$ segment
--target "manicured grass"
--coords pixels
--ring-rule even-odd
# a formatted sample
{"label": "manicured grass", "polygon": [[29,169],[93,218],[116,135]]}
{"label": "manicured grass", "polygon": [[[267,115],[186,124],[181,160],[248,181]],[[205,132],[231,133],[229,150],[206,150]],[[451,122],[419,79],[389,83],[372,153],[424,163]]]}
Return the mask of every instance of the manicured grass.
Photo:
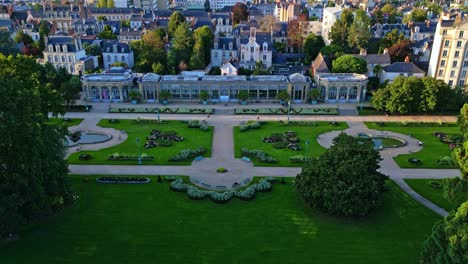
{"label": "manicured grass", "polygon": [[430,232],[434,222],[440,218],[431,211],[423,207],[403,192],[393,183],[389,183],[390,192],[386,192],[383,206],[367,217],[360,219],[339,219],[327,216],[307,207],[296,197],[291,184],[274,184],[272,193],[260,194],[252,201],[246,202],[235,199],[226,204],[216,204],[209,200],[191,201],[184,194],[170,191],[168,183],[156,183],[154,176],[151,183],[142,185],[98,184],[93,181],[95,176],[90,176],[90,182],[83,183],[80,176],[73,176],[73,184],[79,198],[74,206],[66,209],[57,216],[51,217],[20,232],[19,241],[0,244],[1,264],[40,263],[83,264],[152,263],[308,263],[411,264],[416,263],[423,241]]}
{"label": "manicured grass", "polygon": [[68,119],[70,120],[69,122],[65,122],[63,118],[49,118],[48,124],[55,125],[63,125],[69,127],[78,125],[84,120],[82,119],[76,118],[72,118]]}
{"label": "manicured grass", "polygon": [[385,113],[383,112],[381,112],[375,109],[367,108],[363,108],[361,111],[359,107],[357,108],[358,114],[359,116],[363,116],[380,115],[385,115]]}
{"label": "manicured grass", "polygon": [[[191,161],[179,162],[169,162],[168,159],[176,155],[183,149],[195,149],[201,147],[208,149],[204,157],[211,157],[211,150],[213,130],[211,126],[209,131],[203,131],[197,128],[187,128],[186,124],[179,121],[171,121],[167,124],[132,124],[130,120],[122,120],[117,124],[110,124],[107,118],[98,122],[98,126],[114,128],[120,130],[125,130],[128,135],[128,139],[119,145],[96,151],[82,151],[72,154],[68,160],[70,164],[96,164],[123,165],[127,164],[136,165],[138,161],[108,161],[107,157],[111,154],[117,153],[138,156],[138,149],[136,139],[140,138],[140,147],[141,153],[145,153],[149,156],[154,156],[154,160],[150,161],[143,161],[143,164],[152,165],[157,164],[186,165],[191,163]],[[148,137],[152,129],[157,129],[165,131],[176,131],[178,136],[184,137],[184,141],[178,142],[174,142],[171,147],[159,147],[147,149],[143,147],[146,142],[146,137]],[[88,161],[82,161],[78,159],[79,155],[83,153],[90,154],[94,157]]]}
{"label": "manicured grass", "polygon": [[[416,153],[400,155],[394,158],[394,159],[401,168],[455,168],[455,165],[441,165],[437,163],[437,160],[446,156],[451,156],[451,152],[448,144],[442,143],[438,138],[433,135],[434,132],[443,132],[449,135],[460,134],[460,131],[458,127],[455,123],[451,123],[446,127],[410,127],[401,126],[400,123],[390,123],[392,122],[384,123],[383,127],[378,126],[375,122],[365,122],[366,126],[372,129],[386,131],[391,131],[407,135],[411,134],[415,138],[424,143],[422,150]],[[408,158],[414,158],[422,160],[423,164],[419,165],[412,164],[408,162]]]}
{"label": "manicured grass", "polygon": [[[235,155],[236,158],[241,158],[241,148],[247,148],[250,150],[262,150],[280,162],[276,163],[262,163],[257,161],[253,161],[256,166],[284,166],[288,167],[297,166],[301,166],[301,164],[290,162],[289,158],[296,155],[306,155],[305,140],[310,139],[309,150],[309,156],[315,157],[324,153],[326,149],[319,145],[317,141],[318,135],[327,132],[335,130],[343,130],[349,127],[345,122],[337,122],[337,126],[335,127],[330,126],[328,122],[316,122],[318,126],[282,126],[277,122],[266,122],[258,129],[251,129],[241,133],[238,126],[234,127],[234,133]],[[299,151],[295,151],[288,149],[277,149],[273,148],[271,143],[266,143],[262,142],[262,138],[267,137],[274,133],[283,133],[289,131],[295,131],[300,141],[299,143],[303,149]]]}
{"label": "manicured grass", "polygon": [[429,200],[435,204],[449,211],[454,209],[454,205],[443,197],[443,188],[438,189],[430,186],[430,182],[432,181],[440,183],[442,185],[443,180],[439,179],[405,179],[405,181],[411,188],[422,196]]}
{"label": "manicured grass", "polygon": [[382,138],[382,143],[383,147],[388,147],[399,146],[403,144],[403,142],[399,140],[392,138]]}

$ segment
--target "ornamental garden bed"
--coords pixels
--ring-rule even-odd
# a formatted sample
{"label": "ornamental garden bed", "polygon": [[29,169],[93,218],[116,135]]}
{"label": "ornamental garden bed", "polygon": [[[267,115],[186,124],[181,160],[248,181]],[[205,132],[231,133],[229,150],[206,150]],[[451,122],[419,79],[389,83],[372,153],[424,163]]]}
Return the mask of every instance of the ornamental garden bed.
{"label": "ornamental garden bed", "polygon": [[[336,122],[332,125],[328,122],[322,122],[306,123],[295,126],[287,126],[277,121],[261,122],[261,125],[253,129],[242,130],[243,124],[234,128],[235,157],[240,159],[247,156],[242,153],[244,148],[244,154],[248,154],[255,166],[277,166],[296,167],[301,166],[306,154],[310,157],[316,157],[324,153],[326,149],[318,144],[317,138],[320,134],[336,130],[343,130],[349,127],[343,122]],[[261,140],[277,134],[282,136],[289,131],[295,133],[295,140],[300,139],[295,143],[297,146],[296,151],[288,148],[290,142],[288,141],[286,148],[280,148],[284,146],[277,146],[275,142],[266,143]],[[309,139],[309,146],[307,150],[305,143]],[[257,155],[260,151],[265,153],[265,155],[261,154],[257,158]],[[288,140],[280,140],[285,142]],[[254,153],[246,153],[248,152],[256,152]]]}
{"label": "ornamental garden bed", "polygon": [[[178,161],[169,161],[169,159],[178,155],[184,150],[202,148],[206,151],[199,155],[210,158],[211,150],[213,127],[208,126],[206,131],[199,128],[188,128],[186,123],[176,120],[169,120],[164,124],[132,124],[133,120],[119,119],[120,123],[110,124],[108,119],[103,119],[97,124],[102,127],[108,127],[123,131],[128,135],[127,139],[118,145],[103,149],[94,151],[87,150],[74,153],[68,158],[68,164],[83,164],[136,165],[138,162],[138,152],[142,157],[142,165],[190,165],[194,157]],[[93,157],[89,160],[79,160],[80,154],[87,154]],[[175,141],[176,138],[184,140],[182,141]],[[108,159],[112,154],[114,159]],[[117,152],[119,159],[115,158]]]}
{"label": "ornamental garden bed", "polygon": [[[459,138],[459,129],[456,123],[428,122],[367,122],[365,123],[368,128],[383,131],[390,131],[413,137],[422,143],[422,150],[414,153],[398,155],[394,159],[401,168],[457,168],[447,157],[451,157],[451,147],[453,148],[455,143]],[[409,159],[415,159],[419,160],[423,163],[421,164],[409,162]]]}
{"label": "ornamental garden bed", "polygon": [[100,183],[115,184],[142,184],[149,183],[150,179],[145,177],[135,176],[102,176],[96,178],[96,182]]}
{"label": "ornamental garden bed", "polygon": [[110,108],[109,109],[109,113],[152,113],[157,114],[158,112],[161,114],[213,114],[215,109],[211,108],[156,108],[130,107],[122,108],[112,107]]}
{"label": "ornamental garden bed", "polygon": [[[243,115],[241,114],[250,115],[288,115],[288,110],[287,106],[282,108],[234,108],[234,114]],[[338,115],[339,113],[337,108],[297,108],[291,107],[290,111],[290,115]]]}

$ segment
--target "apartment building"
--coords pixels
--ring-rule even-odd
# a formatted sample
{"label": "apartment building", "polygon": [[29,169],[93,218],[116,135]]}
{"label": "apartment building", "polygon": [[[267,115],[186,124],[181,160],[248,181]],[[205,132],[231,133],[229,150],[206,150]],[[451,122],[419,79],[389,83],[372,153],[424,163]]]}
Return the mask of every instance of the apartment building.
{"label": "apartment building", "polygon": [[447,20],[439,20],[434,37],[433,48],[432,46],[431,57],[429,62],[428,75],[440,80],[442,80],[452,87],[463,86],[467,83],[468,59],[468,16],[460,14],[453,19]]}

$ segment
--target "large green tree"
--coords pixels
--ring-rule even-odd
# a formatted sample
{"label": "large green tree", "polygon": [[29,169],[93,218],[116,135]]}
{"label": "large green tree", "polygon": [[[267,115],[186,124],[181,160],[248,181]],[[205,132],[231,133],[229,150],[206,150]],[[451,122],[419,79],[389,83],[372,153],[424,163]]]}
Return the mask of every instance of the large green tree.
{"label": "large green tree", "polygon": [[[16,46],[15,42],[11,37],[11,33],[7,31],[0,31],[0,53],[7,55],[17,54],[19,51]],[[17,32],[21,32],[23,31],[19,31]]]}
{"label": "large green tree", "polygon": [[402,32],[397,29],[393,29],[393,30],[389,32],[381,39],[380,44],[380,52],[383,52],[383,49],[392,47],[394,45],[406,40],[406,39],[403,32]]}
{"label": "large green tree", "polygon": [[332,70],[335,73],[361,73],[359,74],[367,73],[368,69],[367,68],[367,62],[363,59],[356,57],[352,55],[343,55],[334,60],[332,64],[333,65]]}
{"label": "large green tree", "polygon": [[388,52],[392,63],[397,62],[401,62],[405,61],[407,57],[411,57],[412,51],[411,45],[411,41],[407,40],[403,40],[393,45],[389,48],[388,47]]}
{"label": "large green tree", "polygon": [[350,51],[350,46],[348,40],[348,38],[350,31],[351,26],[353,22],[353,16],[352,12],[348,9],[344,9],[341,14],[339,19],[336,20],[329,33],[329,38],[331,41],[331,43],[337,45],[341,47],[346,51]]}
{"label": "large green tree", "polygon": [[67,203],[71,202],[72,198],[67,177],[68,171],[67,165],[64,159],[65,155],[64,141],[65,129],[47,124],[49,111],[54,114],[63,113],[64,109],[64,101],[63,96],[55,84],[63,80],[58,79],[61,75],[37,64],[34,58],[21,56],[7,57],[0,55],[0,125],[0,178],[0,236],[4,236],[18,231],[22,225],[39,219],[43,216],[53,213]]}
{"label": "large green tree", "polygon": [[39,36],[38,47],[40,52],[42,52],[45,48],[45,40],[44,38],[49,35],[50,31],[50,29],[47,21],[43,20],[42,20],[39,27]]}
{"label": "large green tree", "polygon": [[380,155],[374,148],[371,140],[354,137],[342,133],[334,139],[332,147],[325,152],[322,156],[312,159],[305,164],[300,174],[297,175],[295,182],[295,188],[299,196],[310,206],[332,215],[343,216],[365,216],[381,204],[386,176],[378,171],[379,167]]}
{"label": "large green tree", "polygon": [[313,33],[312,33],[307,36],[307,37],[304,42],[303,47],[303,52],[305,56],[306,63],[309,63],[313,61],[317,56],[320,51],[325,45],[323,38]]}
{"label": "large green tree", "polygon": [[420,262],[422,264],[461,264],[468,263],[468,200],[459,206],[456,212],[452,212],[443,220],[438,222],[434,225],[432,233],[424,243],[423,249],[421,253]]}
{"label": "large green tree", "polygon": [[173,68],[177,71],[183,70],[189,62],[194,44],[192,32],[190,30],[188,24],[184,23],[184,24],[179,25],[174,34],[174,37],[172,41],[172,45],[171,50],[174,58],[170,60],[168,59],[171,68]]}
{"label": "large green tree", "polygon": [[113,39],[117,39],[117,35],[113,33],[111,26],[107,25],[105,25],[104,28],[104,30],[98,34],[97,35],[98,38],[103,39],[108,39],[112,40]]}
{"label": "large green tree", "polygon": [[168,24],[168,33],[170,38],[174,37],[175,32],[179,25],[186,23],[186,19],[181,12],[177,11],[176,11],[170,16]]}
{"label": "large green tree", "polygon": [[456,91],[452,90],[449,86],[442,81],[429,77],[417,78],[419,77],[407,77],[399,76],[390,84],[383,88],[379,89],[373,93],[371,104],[377,109],[383,111],[387,111],[391,113],[405,114],[410,113],[428,113],[433,112],[440,108],[445,108],[453,103],[448,98],[457,97]]}
{"label": "large green tree", "polygon": [[139,72],[151,72],[155,69],[153,65],[157,64],[158,74],[166,71],[164,65],[166,65],[166,54],[165,50],[164,43],[161,37],[162,33],[159,33],[155,31],[151,31],[146,31],[141,40],[133,41],[130,43],[131,47],[134,52],[135,56],[135,64],[134,69]]}
{"label": "large green tree", "polygon": [[354,20],[350,28],[349,34],[347,39],[350,47],[356,47],[359,49],[365,49],[368,47],[368,43],[371,37],[370,28],[371,21],[364,10],[357,10],[355,13]]}
{"label": "large green tree", "polygon": [[[201,27],[196,29],[193,34],[194,43],[203,49],[203,56],[199,56],[204,60],[202,60],[205,66],[209,64],[211,60],[211,49],[213,45],[213,41],[214,37],[212,30],[207,26],[203,26]],[[195,48],[193,51],[196,52]]]}

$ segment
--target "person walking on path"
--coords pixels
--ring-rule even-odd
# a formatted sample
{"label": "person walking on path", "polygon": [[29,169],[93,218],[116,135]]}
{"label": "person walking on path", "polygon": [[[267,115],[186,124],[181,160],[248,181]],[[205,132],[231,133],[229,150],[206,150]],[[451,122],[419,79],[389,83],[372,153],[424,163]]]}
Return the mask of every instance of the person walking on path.
{"label": "person walking on path", "polygon": [[257,114],[256,119],[259,120],[260,118],[259,114]]}

